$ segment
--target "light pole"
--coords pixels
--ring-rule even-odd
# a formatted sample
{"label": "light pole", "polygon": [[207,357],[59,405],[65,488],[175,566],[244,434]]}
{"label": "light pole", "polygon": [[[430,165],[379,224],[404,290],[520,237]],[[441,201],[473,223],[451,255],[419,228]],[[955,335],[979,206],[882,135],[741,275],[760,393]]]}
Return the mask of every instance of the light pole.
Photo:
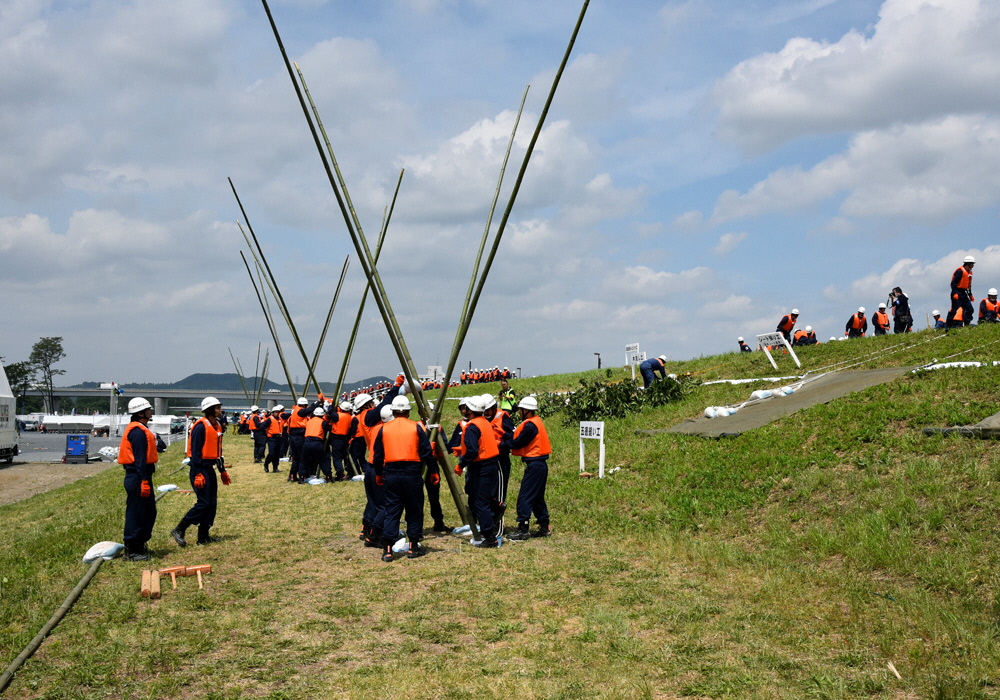
{"label": "light pole", "polygon": [[597,367],[600,371],[601,367],[601,353],[597,352],[593,354],[597,356]]}
{"label": "light pole", "polygon": [[517,378],[522,378],[521,366],[516,368],[517,372]]}

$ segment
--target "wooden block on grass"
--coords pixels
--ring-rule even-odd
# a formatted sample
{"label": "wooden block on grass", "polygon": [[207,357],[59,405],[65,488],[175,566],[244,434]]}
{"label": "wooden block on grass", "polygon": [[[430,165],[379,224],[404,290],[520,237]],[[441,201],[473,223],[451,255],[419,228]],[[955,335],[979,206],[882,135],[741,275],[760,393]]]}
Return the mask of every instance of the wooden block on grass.
{"label": "wooden block on grass", "polygon": [[150,588],[151,576],[151,571],[147,570],[143,570],[142,574],[141,589],[141,597],[150,597],[151,592]]}
{"label": "wooden block on grass", "polygon": [[159,572],[154,570],[155,571],[150,571],[150,597],[153,599],[159,599],[161,596],[160,577]]}

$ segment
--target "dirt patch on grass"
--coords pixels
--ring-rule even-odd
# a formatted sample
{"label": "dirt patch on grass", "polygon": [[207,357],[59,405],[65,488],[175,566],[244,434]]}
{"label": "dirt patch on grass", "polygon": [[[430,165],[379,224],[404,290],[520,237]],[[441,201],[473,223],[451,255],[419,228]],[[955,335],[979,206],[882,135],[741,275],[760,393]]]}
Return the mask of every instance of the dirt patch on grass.
{"label": "dirt patch on grass", "polygon": [[67,464],[47,462],[16,463],[0,468],[0,505],[10,504],[96,474],[118,465],[112,462],[93,462],[85,464]]}

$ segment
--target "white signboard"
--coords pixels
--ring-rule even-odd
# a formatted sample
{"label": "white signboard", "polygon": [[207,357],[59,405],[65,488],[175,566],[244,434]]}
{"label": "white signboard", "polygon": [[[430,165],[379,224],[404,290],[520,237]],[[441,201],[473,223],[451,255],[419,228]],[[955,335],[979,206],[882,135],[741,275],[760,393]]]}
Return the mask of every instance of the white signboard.
{"label": "white signboard", "polygon": [[639,351],[639,343],[633,343],[625,346],[625,350],[626,354],[635,353]]}
{"label": "white signboard", "polygon": [[626,358],[626,364],[631,367],[632,379],[635,380],[635,365],[646,360],[645,353],[640,353],[639,350],[640,344],[637,342],[625,346]]}
{"label": "white signboard", "polygon": [[596,439],[600,441],[599,454],[599,479],[604,477],[605,456],[604,433],[604,422],[592,421],[582,421],[580,424],[580,473],[585,472],[584,461],[585,454],[584,449],[584,439]]}
{"label": "white signboard", "polygon": [[778,366],[771,354],[771,348],[774,346],[780,346],[784,348],[787,353],[791,355],[797,367],[801,368],[801,364],[791,346],[780,332],[774,332],[756,336],[759,345],[764,351],[773,367],[777,370]]}

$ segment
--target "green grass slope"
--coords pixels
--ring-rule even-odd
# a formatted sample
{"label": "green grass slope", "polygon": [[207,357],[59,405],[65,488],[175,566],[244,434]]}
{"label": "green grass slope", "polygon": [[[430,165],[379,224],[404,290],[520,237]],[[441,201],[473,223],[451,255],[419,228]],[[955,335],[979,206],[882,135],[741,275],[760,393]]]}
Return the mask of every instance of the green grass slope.
{"label": "green grass slope", "polygon": [[[606,423],[607,468],[621,468],[604,480],[579,478],[578,432],[555,415],[547,419],[554,447],[547,495],[555,536],[482,552],[453,537],[428,537],[429,556],[385,565],[356,539],[365,496],[359,483],[296,487],[251,465],[248,438],[226,438],[236,484],[222,492],[216,545],[179,551],[167,534],[193,498],[171,493],[162,500],[153,542],[157,566],[212,563],[203,592],[190,578],[155,602],[138,597],[140,565],[117,561],[105,564],[78,604],[15,678],[5,698],[272,698],[999,698],[1000,549],[998,543],[1000,460],[993,442],[921,434],[923,427],[972,424],[997,411],[998,367],[919,372],[800,412],[736,438],[717,440],[670,434],[639,436],[635,430],[668,427],[711,406],[737,402],[770,383],[696,386],[683,400]],[[0,509],[0,659],[12,660],[50,616],[86,570],[79,557],[96,540],[120,539],[123,503],[120,471],[116,469]],[[1000,360],[1000,327],[983,327],[945,334],[920,333],[802,348],[803,370],[921,365],[932,360]],[[791,358],[779,356],[780,374],[760,354],[730,354],[677,363],[669,369],[703,381],[793,374]],[[515,381],[518,393],[570,390],[597,371]],[[167,453],[156,482],[184,483],[176,446]],[[495,385],[455,388],[452,397],[497,389]],[[587,444],[587,469],[596,472],[597,444]],[[509,500],[513,509],[521,467],[515,463]],[[445,499],[448,522],[456,523],[454,506]],[[631,376],[616,368],[611,381]],[[449,401],[448,428],[457,417]]]}

